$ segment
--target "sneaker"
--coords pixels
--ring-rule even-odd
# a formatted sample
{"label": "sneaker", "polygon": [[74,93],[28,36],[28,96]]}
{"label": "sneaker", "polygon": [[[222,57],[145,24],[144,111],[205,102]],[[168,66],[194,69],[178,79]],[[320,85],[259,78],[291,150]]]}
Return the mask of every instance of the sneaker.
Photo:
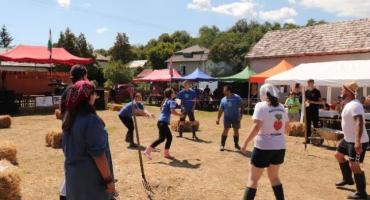
{"label": "sneaker", "polygon": [[235,149],[240,150],[241,150],[241,148],[238,143],[237,145],[236,143],[235,148]]}
{"label": "sneaker", "polygon": [[224,146],[221,145],[220,147],[220,151],[224,151],[225,150]]}

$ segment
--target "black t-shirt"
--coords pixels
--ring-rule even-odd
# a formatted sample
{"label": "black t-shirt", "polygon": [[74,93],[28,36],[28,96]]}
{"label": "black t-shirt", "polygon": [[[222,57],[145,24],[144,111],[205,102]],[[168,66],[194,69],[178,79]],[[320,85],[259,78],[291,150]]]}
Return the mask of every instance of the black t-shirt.
{"label": "black t-shirt", "polygon": [[[306,90],[305,95],[307,100],[312,101],[319,101],[321,97],[321,94],[319,90],[315,88],[311,91],[312,90]],[[313,104],[311,103],[308,108],[308,109],[313,110],[319,110],[320,105],[318,104]]]}

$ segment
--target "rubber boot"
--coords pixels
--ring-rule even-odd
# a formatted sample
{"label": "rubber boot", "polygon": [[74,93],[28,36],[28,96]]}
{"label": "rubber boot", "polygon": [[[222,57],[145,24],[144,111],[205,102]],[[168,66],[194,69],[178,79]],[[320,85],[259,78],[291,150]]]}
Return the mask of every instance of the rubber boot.
{"label": "rubber boot", "polygon": [[164,153],[164,157],[168,159],[175,159],[175,157],[170,155],[169,149],[165,149]]}
{"label": "rubber boot", "polygon": [[352,172],[348,161],[347,161],[343,163],[339,163],[343,178],[343,180],[334,184],[338,187],[339,187],[347,185],[353,185],[354,183],[352,176]]}
{"label": "rubber boot", "polygon": [[247,187],[245,190],[243,198],[243,200],[254,200],[256,193],[257,189]]}
{"label": "rubber boot", "polygon": [[152,160],[151,153],[153,150],[153,148],[149,145],[143,153],[149,160]]}
{"label": "rubber boot", "polygon": [[279,185],[271,187],[273,188],[273,190],[276,200],[282,200],[286,199],[284,197],[283,187],[282,184]]}
{"label": "rubber boot", "polygon": [[193,137],[192,135],[193,140],[199,140],[199,139],[196,135],[196,127],[194,126],[192,126],[192,131]]}
{"label": "rubber boot", "polygon": [[221,144],[220,151],[224,151],[225,144],[226,142],[227,136],[222,135],[221,138]]}
{"label": "rubber boot", "polygon": [[67,200],[66,196],[63,196],[61,194],[59,199],[62,200]]}
{"label": "rubber boot", "polygon": [[354,174],[355,181],[356,183],[356,187],[357,191],[356,192],[352,194],[347,197],[349,199],[362,199],[367,200],[367,196],[368,196],[366,192],[366,181],[364,172],[360,172],[362,173]]}
{"label": "rubber boot", "polygon": [[235,149],[240,150],[241,148],[239,145],[239,136],[234,136],[233,139],[234,137],[234,141]]}
{"label": "rubber boot", "polygon": [[179,125],[179,137],[183,137],[183,125]]}

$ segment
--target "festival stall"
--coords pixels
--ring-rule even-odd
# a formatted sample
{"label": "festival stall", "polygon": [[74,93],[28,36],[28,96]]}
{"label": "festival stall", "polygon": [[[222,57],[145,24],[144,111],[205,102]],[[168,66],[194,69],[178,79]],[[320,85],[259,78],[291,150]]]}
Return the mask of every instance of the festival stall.
{"label": "festival stall", "polygon": [[174,80],[181,81],[187,80],[196,82],[205,81],[211,82],[213,81],[217,81],[217,79],[213,77],[210,76],[198,68],[197,68],[190,74],[183,77],[178,78],[174,78]]}
{"label": "festival stall", "polygon": [[[0,107],[4,108],[15,107],[14,104],[17,104],[17,111],[20,108],[28,111],[33,112],[37,109],[41,109],[55,107],[60,103],[60,96],[54,94],[56,87],[57,86],[69,81],[69,75],[66,73],[39,72],[33,71],[9,72],[4,70],[1,71],[2,77],[2,88],[0,92]],[[94,58],[80,58],[69,53],[63,48],[55,48],[49,49],[43,46],[34,46],[20,45],[9,51],[0,54],[0,61],[15,62],[41,64],[60,64],[70,66],[77,64],[89,64],[93,62]],[[0,110],[0,112],[11,113],[18,112],[13,109],[7,110]]]}
{"label": "festival stall", "polygon": [[265,82],[265,80],[272,76],[276,75],[289,70],[294,67],[293,66],[293,65],[289,63],[284,59],[279,63],[279,64],[265,71],[251,76],[250,78],[250,82],[254,83],[258,83],[261,84]]}

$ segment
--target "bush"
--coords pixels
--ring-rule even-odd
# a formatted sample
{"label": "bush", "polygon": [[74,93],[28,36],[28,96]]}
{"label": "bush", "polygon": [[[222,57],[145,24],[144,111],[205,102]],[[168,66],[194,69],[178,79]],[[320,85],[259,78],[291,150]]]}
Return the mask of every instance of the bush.
{"label": "bush", "polygon": [[132,78],[131,70],[125,65],[120,61],[112,61],[108,63],[108,64],[104,69],[104,75],[107,80],[114,85],[117,84],[126,84],[130,82],[131,82]]}

